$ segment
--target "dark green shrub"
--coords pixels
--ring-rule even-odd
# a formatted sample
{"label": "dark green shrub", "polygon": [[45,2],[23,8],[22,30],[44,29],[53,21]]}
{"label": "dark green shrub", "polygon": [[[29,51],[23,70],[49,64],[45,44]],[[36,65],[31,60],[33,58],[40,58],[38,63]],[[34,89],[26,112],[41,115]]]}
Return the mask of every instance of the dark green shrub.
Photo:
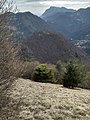
{"label": "dark green shrub", "polygon": [[34,69],[33,74],[33,80],[37,82],[46,82],[44,83],[48,82],[53,83],[54,79],[52,69],[48,68],[49,67],[45,64],[41,64],[39,65]]}
{"label": "dark green shrub", "polygon": [[63,82],[63,86],[66,87],[71,88],[69,87],[73,88],[78,86],[78,84],[82,82],[84,78],[85,74],[85,70],[83,65],[77,60],[70,60],[66,67],[66,71],[63,76],[63,80],[62,78]]}

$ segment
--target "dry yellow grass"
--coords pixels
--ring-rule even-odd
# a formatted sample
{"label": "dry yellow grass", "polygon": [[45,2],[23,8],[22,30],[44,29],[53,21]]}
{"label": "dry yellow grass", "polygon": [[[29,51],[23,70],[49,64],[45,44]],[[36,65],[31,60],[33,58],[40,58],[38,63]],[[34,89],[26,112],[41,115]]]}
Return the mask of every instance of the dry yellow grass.
{"label": "dry yellow grass", "polygon": [[[18,119],[23,120],[90,120],[90,92],[89,90],[79,89],[73,89],[75,90],[64,88],[59,85],[50,84],[33,82],[29,80],[19,79],[17,80],[16,80],[11,89],[9,92],[10,92],[10,96],[12,101],[14,101],[12,107],[17,106],[16,109],[18,113],[17,115]],[[8,118],[8,119],[12,120],[9,118]],[[15,118],[11,119],[13,120]]]}

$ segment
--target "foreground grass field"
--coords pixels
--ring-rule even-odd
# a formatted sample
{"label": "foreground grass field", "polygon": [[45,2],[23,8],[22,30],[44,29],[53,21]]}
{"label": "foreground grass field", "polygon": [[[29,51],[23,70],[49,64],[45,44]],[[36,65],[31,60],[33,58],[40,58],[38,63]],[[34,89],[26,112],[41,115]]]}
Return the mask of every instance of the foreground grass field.
{"label": "foreground grass field", "polygon": [[30,81],[30,80],[19,79],[15,81],[11,88],[10,93],[11,101],[10,103],[13,109],[17,111],[16,117],[14,113],[8,117],[8,119],[13,120],[14,120],[13,116],[14,114],[15,119],[26,120],[90,120],[90,91],[88,90],[80,89],[78,88],[73,90],[71,89],[64,88],[61,86],[60,85],[40,83]]}

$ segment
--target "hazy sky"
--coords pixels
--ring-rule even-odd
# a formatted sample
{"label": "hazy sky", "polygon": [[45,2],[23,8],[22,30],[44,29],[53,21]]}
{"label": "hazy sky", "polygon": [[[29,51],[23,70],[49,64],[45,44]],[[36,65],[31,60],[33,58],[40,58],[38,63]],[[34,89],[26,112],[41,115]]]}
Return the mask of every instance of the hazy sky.
{"label": "hazy sky", "polygon": [[[90,0],[14,0],[12,1],[16,2],[16,4],[19,10],[20,11],[24,12],[25,11],[29,11],[37,15],[38,15],[42,14],[45,10],[51,6],[63,7],[62,6],[64,7],[76,9],[90,7]],[[9,1],[11,0],[7,0]]]}

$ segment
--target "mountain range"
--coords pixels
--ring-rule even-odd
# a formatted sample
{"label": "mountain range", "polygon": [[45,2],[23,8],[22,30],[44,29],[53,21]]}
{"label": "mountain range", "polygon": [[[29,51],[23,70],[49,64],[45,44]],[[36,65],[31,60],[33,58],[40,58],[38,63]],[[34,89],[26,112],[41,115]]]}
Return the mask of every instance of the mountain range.
{"label": "mountain range", "polygon": [[[72,39],[76,40],[76,35],[74,34],[77,34],[80,30],[80,32],[77,37],[77,39],[89,39],[90,37],[90,28],[89,30],[90,26],[90,8],[82,9],[76,10],[78,11],[62,8],[53,8],[55,7],[51,8],[53,7],[50,8],[47,10],[45,12],[41,17],[42,18],[48,22],[52,23],[58,32],[61,32],[70,39]],[[54,13],[52,9],[56,10],[55,11]],[[64,13],[63,10],[63,9],[65,9]],[[57,10],[59,9],[62,11]],[[85,32],[86,30],[86,34]]]}
{"label": "mountain range", "polygon": [[[63,8],[51,7],[45,11],[41,17],[41,18],[50,23],[52,23],[52,27],[53,25],[55,30],[56,29],[57,32],[60,32],[70,40],[72,40],[76,43],[74,44],[79,44],[79,46],[83,49],[84,47],[84,49],[90,56],[90,46],[88,49],[88,47],[90,43],[90,7],[86,8],[87,9],[82,9],[82,8],[76,11],[74,9],[74,11],[69,9]],[[85,44],[83,43],[83,48],[82,45],[81,44],[83,40],[87,42],[87,45],[85,42]]]}
{"label": "mountain range", "polygon": [[76,10],[64,8],[65,7],[58,8],[60,7],[51,7],[45,11],[46,12],[41,15],[41,18],[29,12],[21,13],[13,14],[15,13],[8,13],[7,17],[10,27],[10,29],[14,30],[19,31],[18,34],[20,33],[22,36],[24,33],[24,36],[29,36],[34,32],[38,30],[46,30],[58,32],[62,33],[67,38],[74,41],[79,40],[89,40],[90,38],[90,8]]}
{"label": "mountain range", "polygon": [[[87,61],[88,59],[87,55],[83,50],[79,49],[76,47],[71,43],[67,40],[68,36],[67,38],[62,35],[62,31],[59,31],[57,27],[49,21],[48,23],[46,20],[45,18],[45,20],[29,12],[24,12],[26,13],[15,13],[17,14],[11,13],[7,13],[3,15],[6,17],[5,22],[5,24],[7,24],[10,31],[12,31],[11,35],[8,36],[14,38],[12,39],[18,41],[22,47],[22,53],[26,55],[27,56],[32,57],[40,61],[41,62],[47,62],[54,63],[58,61],[60,58],[62,61],[66,61],[71,58],[78,58],[81,60]],[[68,10],[64,8],[61,8],[65,11],[60,13],[55,13],[58,14],[75,14],[76,12],[75,10],[69,9],[69,12],[64,12]],[[1,18],[2,16],[2,15],[0,16]],[[77,45],[76,42],[75,45]],[[61,26],[60,29],[62,28]],[[68,29],[69,31],[69,26]]]}

